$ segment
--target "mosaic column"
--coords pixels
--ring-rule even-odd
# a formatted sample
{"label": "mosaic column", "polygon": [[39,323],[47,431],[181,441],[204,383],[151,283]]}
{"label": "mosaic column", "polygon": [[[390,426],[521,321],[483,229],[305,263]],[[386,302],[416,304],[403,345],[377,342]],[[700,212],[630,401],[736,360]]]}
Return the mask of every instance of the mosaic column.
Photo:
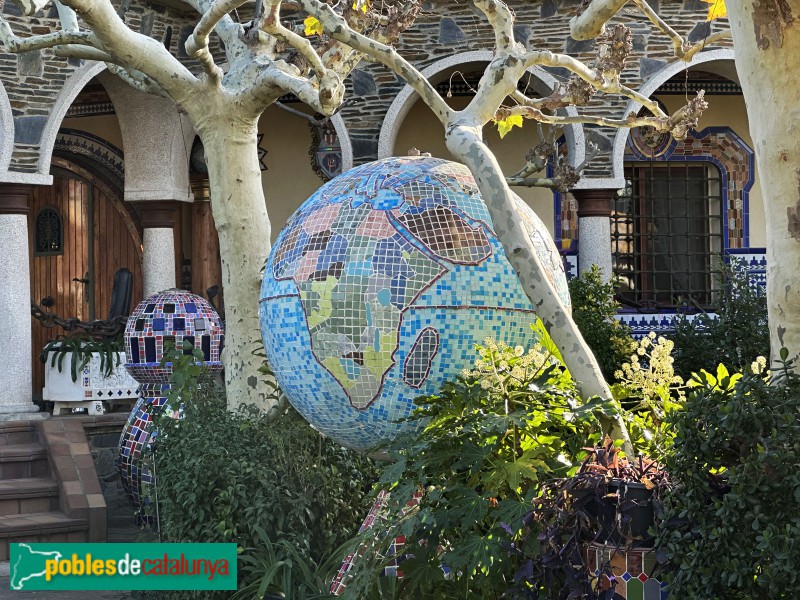
{"label": "mosaic column", "polygon": [[610,227],[611,207],[611,202],[616,190],[612,189],[576,189],[571,191],[577,202],[578,224],[578,264],[580,273],[591,269],[594,264],[599,266],[606,280],[610,280],[612,273],[611,233]]}
{"label": "mosaic column", "polygon": [[153,201],[140,201],[135,204],[142,221],[143,229],[143,295],[147,297],[158,292],[176,287],[175,235],[174,231],[176,219],[177,201]]}
{"label": "mosaic column", "polygon": [[0,389],[0,420],[26,420],[46,417],[32,401],[32,345],[29,247],[28,230],[28,201],[32,188],[26,185],[4,184],[0,186],[0,369],[3,379]]}
{"label": "mosaic column", "polygon": [[[139,382],[139,398],[130,415],[120,438],[120,450],[117,464],[123,486],[137,509],[140,520],[150,524],[152,516],[150,508],[155,478],[152,455],[145,450],[153,444],[156,437],[155,419],[166,407],[173,367],[171,362],[162,362],[166,348],[170,345],[183,349],[184,354],[192,354],[187,344],[202,353],[202,365],[212,373],[222,371],[220,356],[223,339],[223,327],[219,316],[210,304],[203,298],[182,290],[170,289],[148,297],[139,304],[128,319],[124,336],[127,361],[125,367],[134,379]],[[181,414],[180,406],[172,406],[172,418],[179,418]]]}

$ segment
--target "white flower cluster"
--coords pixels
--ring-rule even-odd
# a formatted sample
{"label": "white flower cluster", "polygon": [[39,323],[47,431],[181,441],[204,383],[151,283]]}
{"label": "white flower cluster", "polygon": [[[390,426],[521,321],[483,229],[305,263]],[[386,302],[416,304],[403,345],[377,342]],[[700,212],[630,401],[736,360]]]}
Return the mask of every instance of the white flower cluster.
{"label": "white flower cluster", "polygon": [[767,359],[763,356],[758,356],[755,361],[751,363],[751,372],[756,375],[764,374],[766,376],[770,375],[768,370],[767,372]]}
{"label": "white flower cluster", "polygon": [[615,371],[615,377],[626,387],[637,392],[646,402],[663,401],[668,399],[672,391],[676,391],[679,397],[683,397],[683,379],[675,374],[673,365],[674,361],[671,353],[674,348],[674,342],[652,332],[640,341],[635,353],[630,356],[629,362],[623,363],[621,370]]}
{"label": "white flower cluster", "polygon": [[546,367],[557,362],[553,356],[538,343],[526,352],[522,346],[511,347],[503,342],[497,342],[490,338],[486,338],[478,350],[479,357],[475,361],[473,369],[464,369],[461,374],[465,379],[478,379],[482,388],[499,392],[505,392],[511,389],[518,388],[535,377]]}

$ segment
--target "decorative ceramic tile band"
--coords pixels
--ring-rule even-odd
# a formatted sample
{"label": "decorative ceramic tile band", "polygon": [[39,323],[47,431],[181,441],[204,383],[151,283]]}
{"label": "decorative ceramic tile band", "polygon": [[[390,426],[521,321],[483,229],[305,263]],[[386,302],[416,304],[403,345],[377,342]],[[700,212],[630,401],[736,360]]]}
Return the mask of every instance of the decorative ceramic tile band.
{"label": "decorative ceramic tile band", "polygon": [[[675,332],[675,321],[679,315],[678,311],[673,311],[648,312],[621,312],[617,314],[616,318],[630,327],[632,335],[635,339],[640,339],[652,331],[660,335],[668,335]],[[752,288],[756,288],[765,293],[766,279],[766,257],[765,250],[761,248],[747,248],[745,249],[729,250],[726,254],[726,262],[736,261],[737,268],[744,270],[747,274]],[[697,318],[700,314],[687,314],[687,319],[691,321]],[[710,319],[716,319],[716,314],[712,311],[705,313]]]}
{"label": "decorative ceramic tile band", "polygon": [[[613,595],[608,595],[608,599],[621,600],[667,600],[666,584],[655,577],[656,562],[653,550],[649,548],[634,548],[626,551],[615,547],[596,544],[591,544],[585,549],[584,554],[588,571],[595,579],[599,578],[599,586],[601,590],[613,590]],[[604,572],[610,567],[611,577]]]}

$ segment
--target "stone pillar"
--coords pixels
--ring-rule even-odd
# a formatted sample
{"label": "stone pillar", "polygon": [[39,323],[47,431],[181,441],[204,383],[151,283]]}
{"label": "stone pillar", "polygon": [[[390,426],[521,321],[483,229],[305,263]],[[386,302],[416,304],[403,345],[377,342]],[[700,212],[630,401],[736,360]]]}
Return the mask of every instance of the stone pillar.
{"label": "stone pillar", "polygon": [[175,230],[177,203],[173,201],[141,201],[135,203],[143,225],[143,296],[148,297],[158,292],[176,287]]}
{"label": "stone pillar", "polygon": [[580,273],[589,270],[593,264],[597,264],[603,273],[605,281],[612,277],[611,229],[610,228],[611,202],[616,190],[612,189],[575,189],[571,191],[577,202],[578,226],[578,265]]}
{"label": "stone pillar", "polygon": [[2,378],[0,385],[0,421],[47,418],[32,401],[32,344],[31,289],[28,230],[28,200],[32,190],[30,186],[14,184],[1,184],[0,189],[0,371]]}

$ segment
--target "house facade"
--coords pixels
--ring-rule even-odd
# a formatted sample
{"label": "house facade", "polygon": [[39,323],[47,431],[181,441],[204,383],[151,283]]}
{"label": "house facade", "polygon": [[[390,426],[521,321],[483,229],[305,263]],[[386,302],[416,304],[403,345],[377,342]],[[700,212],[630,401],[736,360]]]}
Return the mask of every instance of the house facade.
{"label": "house facade", "polygon": [[[91,320],[108,315],[114,273],[125,266],[134,276],[134,303],[155,291],[178,286],[205,296],[215,286],[224,292],[202,148],[189,123],[170,101],[134,91],[99,63],[57,58],[44,51],[0,55],[0,369],[7,377],[0,394],[0,413],[17,419],[33,412],[43,384],[43,369],[38,357],[45,343],[60,332],[30,319],[30,302],[47,303],[58,316]],[[672,60],[671,43],[637,12],[626,12],[619,17],[633,32],[634,57],[624,72],[625,81],[672,112],[702,88],[710,105],[697,130],[684,139],[575,124],[551,133],[571,165],[581,165],[592,154],[579,183],[567,194],[540,188],[515,189],[548,225],[572,276],[596,263],[608,274],[620,277],[625,320],[640,329],[664,329],[679,303],[714,309],[714,266],[727,255],[739,255],[756,278],[764,276],[765,215],[745,110],[730,44],[708,46],[688,64]],[[346,105],[327,122],[302,117],[310,111],[291,97],[265,111],[260,122],[259,151],[264,189],[274,237],[300,204],[329,178],[355,165],[416,149],[449,159],[440,124],[410,88],[382,66],[363,63],[349,77]],[[468,3],[431,1],[397,47],[423,72],[455,108],[466,104],[492,54],[493,36],[482,16]],[[591,63],[594,45],[569,38],[568,22],[581,3],[570,0],[510,2],[516,14],[516,38],[532,47],[568,53]],[[121,1],[118,10],[130,27],[160,41],[179,58],[197,17],[181,1]],[[692,41],[699,41],[728,24],[704,20],[708,5],[698,0],[660,2],[659,13]],[[526,153],[541,141],[535,125],[528,123],[501,140],[496,130],[487,128],[486,139],[508,176],[524,165]],[[57,30],[57,12],[49,7],[34,18],[22,17],[9,0],[1,10],[18,36]],[[532,69],[521,86],[531,95],[547,95],[567,74],[557,70]],[[620,118],[641,108],[624,98],[596,96],[585,113]]]}

